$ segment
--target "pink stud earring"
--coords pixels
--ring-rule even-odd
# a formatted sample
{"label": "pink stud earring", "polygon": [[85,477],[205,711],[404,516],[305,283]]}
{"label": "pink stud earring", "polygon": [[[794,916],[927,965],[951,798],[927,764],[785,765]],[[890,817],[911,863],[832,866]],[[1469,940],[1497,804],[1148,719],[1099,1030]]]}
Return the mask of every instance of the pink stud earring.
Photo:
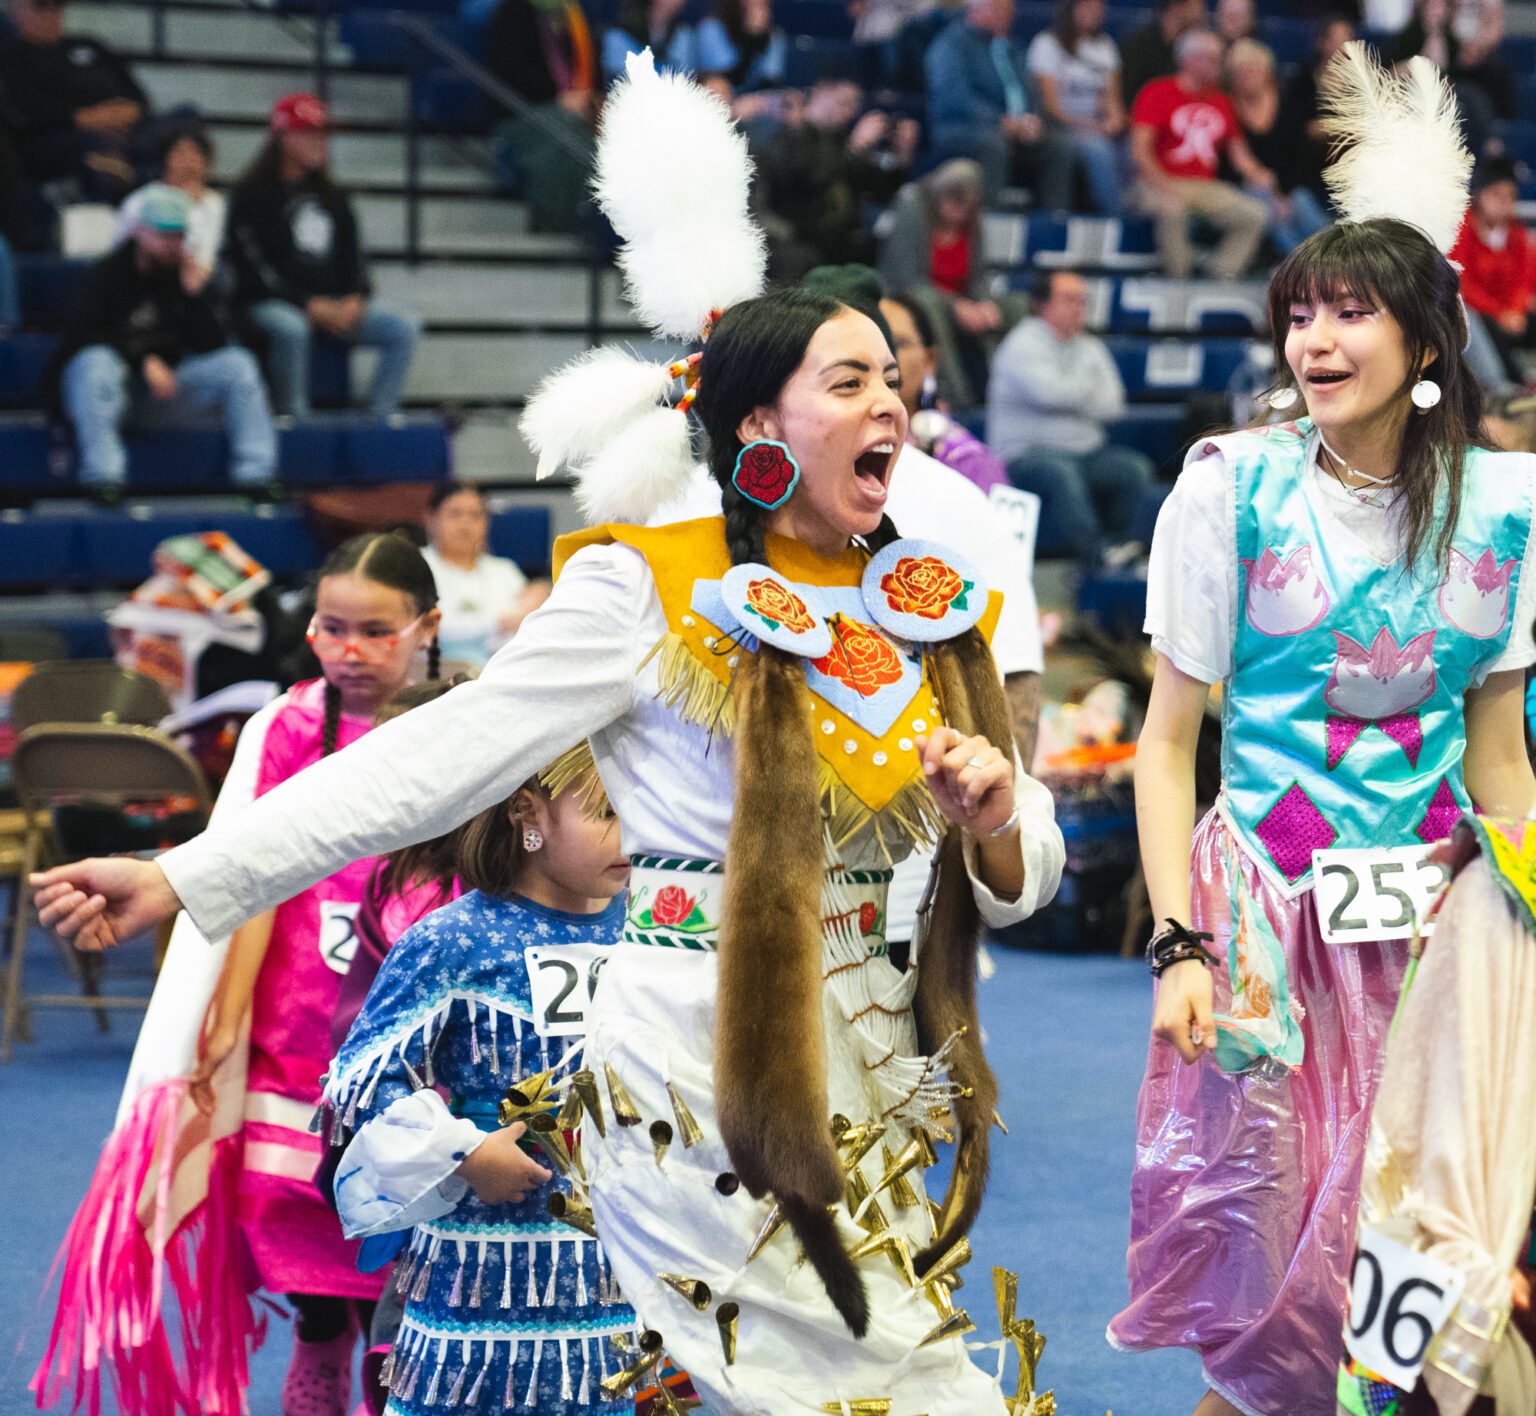
{"label": "pink stud earring", "polygon": [[525,829],[522,836],[522,842],[524,850],[530,853],[535,852],[542,848],[544,841],[541,833],[533,829]]}

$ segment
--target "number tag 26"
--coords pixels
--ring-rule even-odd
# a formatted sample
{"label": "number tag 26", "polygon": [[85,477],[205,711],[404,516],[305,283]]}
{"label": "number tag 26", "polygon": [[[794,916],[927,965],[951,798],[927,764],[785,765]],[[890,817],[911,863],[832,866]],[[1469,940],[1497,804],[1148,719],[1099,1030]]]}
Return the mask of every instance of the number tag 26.
{"label": "number tag 26", "polygon": [[1435,928],[1427,915],[1451,876],[1447,866],[1429,859],[1431,847],[1417,845],[1390,849],[1348,849],[1316,851],[1313,857],[1316,907],[1322,939],[1329,944],[1351,944],[1412,937],[1416,930],[1427,936]]}
{"label": "number tag 26", "polygon": [[587,1030],[587,1012],[595,993],[600,975],[611,953],[611,944],[573,943],[565,945],[530,946],[525,949],[525,961],[529,981],[536,1033],[541,1036],[584,1036]]}
{"label": "number tag 26", "polygon": [[1464,1285],[1463,1274],[1449,1265],[1396,1241],[1376,1227],[1362,1224],[1352,1274],[1350,1304],[1344,1344],[1353,1359],[1404,1391],[1413,1391],[1432,1341],[1455,1309]]}

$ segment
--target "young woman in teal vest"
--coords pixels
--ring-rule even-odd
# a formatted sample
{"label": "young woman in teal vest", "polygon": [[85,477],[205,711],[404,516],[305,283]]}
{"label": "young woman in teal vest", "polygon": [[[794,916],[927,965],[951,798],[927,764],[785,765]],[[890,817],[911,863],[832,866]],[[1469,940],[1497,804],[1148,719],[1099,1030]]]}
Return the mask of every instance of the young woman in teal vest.
{"label": "young woman in teal vest", "polygon": [[[1269,405],[1303,417],[1198,443],[1160,517],[1150,558],[1147,623],[1158,663],[1136,774],[1143,865],[1157,928],[1147,956],[1159,978],[1132,1190],[1131,1302],[1108,1329],[1120,1348],[1190,1347],[1201,1353],[1207,1386],[1197,1416],[1332,1416],[1366,1126],[1388,1027],[1408,960],[1407,940],[1324,943],[1312,884],[1315,850],[1416,846],[1440,839],[1467,807],[1519,818],[1536,794],[1521,730],[1524,669],[1536,659],[1531,528],[1536,458],[1484,450],[1479,392],[1462,358],[1467,332],[1454,269],[1419,224],[1378,217],[1341,223],[1302,244],[1276,272],[1268,296],[1279,377]],[[1223,788],[1214,809],[1195,824],[1194,749],[1211,687],[1221,684]]]}

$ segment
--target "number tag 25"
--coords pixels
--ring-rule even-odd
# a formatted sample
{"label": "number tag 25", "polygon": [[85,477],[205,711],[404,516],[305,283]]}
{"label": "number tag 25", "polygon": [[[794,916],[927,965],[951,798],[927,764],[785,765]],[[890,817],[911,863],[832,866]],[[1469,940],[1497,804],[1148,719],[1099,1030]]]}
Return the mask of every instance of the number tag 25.
{"label": "number tag 25", "polygon": [[601,972],[611,953],[611,944],[573,943],[564,945],[528,946],[525,953],[536,1032],[541,1036],[584,1036],[587,1030],[587,1015]]}
{"label": "number tag 25", "polygon": [[1404,1391],[1411,1391],[1417,1382],[1431,1342],[1455,1309],[1463,1288],[1464,1276],[1454,1267],[1404,1245],[1373,1226],[1362,1224],[1352,1273],[1350,1303],[1344,1343],[1353,1359]]}
{"label": "number tag 25", "polygon": [[1313,857],[1316,907],[1322,939],[1329,944],[1351,944],[1412,937],[1416,930],[1427,936],[1435,927],[1427,915],[1451,876],[1447,866],[1429,859],[1431,847],[1419,845],[1388,849],[1348,849],[1316,851]]}

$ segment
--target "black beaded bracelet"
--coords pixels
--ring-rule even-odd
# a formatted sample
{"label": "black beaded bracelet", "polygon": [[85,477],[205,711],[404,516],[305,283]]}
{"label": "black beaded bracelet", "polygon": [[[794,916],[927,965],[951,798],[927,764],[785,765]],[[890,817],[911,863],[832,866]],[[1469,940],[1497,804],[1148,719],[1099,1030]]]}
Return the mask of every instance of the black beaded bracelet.
{"label": "black beaded bracelet", "polygon": [[1214,939],[1211,933],[1194,931],[1170,918],[1165,921],[1165,927],[1154,933],[1146,948],[1146,962],[1154,977],[1159,977],[1175,964],[1189,960],[1197,960],[1212,966],[1218,964],[1218,959],[1205,945]]}

